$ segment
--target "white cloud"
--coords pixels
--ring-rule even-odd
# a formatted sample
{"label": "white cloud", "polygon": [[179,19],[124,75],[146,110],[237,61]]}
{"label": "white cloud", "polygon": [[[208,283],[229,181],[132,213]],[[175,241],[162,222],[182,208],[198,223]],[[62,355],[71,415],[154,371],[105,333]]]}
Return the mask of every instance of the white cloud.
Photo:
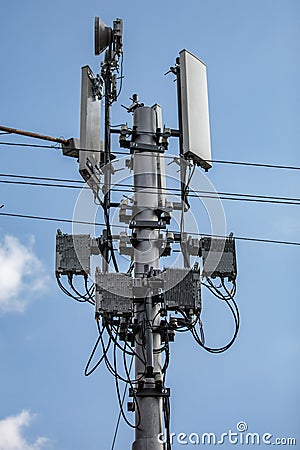
{"label": "white cloud", "polygon": [[299,236],[300,228],[299,220],[293,217],[287,216],[281,216],[272,224],[274,228],[276,231],[281,233],[285,236],[289,238],[291,240],[298,240],[297,237]]}
{"label": "white cloud", "polygon": [[30,298],[42,290],[47,283],[48,277],[45,276],[42,264],[32,250],[33,238],[28,246],[23,245],[16,237],[10,235],[6,235],[0,245],[0,313],[11,312],[23,312]]}
{"label": "white cloud", "polygon": [[15,416],[10,416],[0,421],[0,450],[40,450],[44,449],[46,444],[49,442],[47,438],[43,437],[38,437],[34,442],[30,444],[27,440],[24,435],[24,428],[28,427],[35,416],[28,411],[24,410],[19,414]]}

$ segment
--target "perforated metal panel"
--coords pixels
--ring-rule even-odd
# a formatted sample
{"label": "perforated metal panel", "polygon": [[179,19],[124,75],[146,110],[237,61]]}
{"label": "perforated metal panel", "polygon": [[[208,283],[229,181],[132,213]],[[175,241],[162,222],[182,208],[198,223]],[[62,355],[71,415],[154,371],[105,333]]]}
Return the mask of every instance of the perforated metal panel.
{"label": "perforated metal panel", "polygon": [[90,239],[90,235],[76,235],[62,234],[59,230],[56,236],[56,272],[62,275],[67,275],[71,274],[76,275],[90,274],[90,256],[91,252]]}
{"label": "perforated metal panel", "polygon": [[184,269],[171,268],[162,273],[162,277],[164,281],[164,300],[167,309],[172,310],[178,309],[189,310],[191,309],[195,312],[201,310],[201,301],[200,278],[200,274],[198,270]]}
{"label": "perforated metal panel", "polygon": [[202,275],[205,277],[217,278],[215,277],[226,278],[226,277],[230,280],[235,280],[237,273],[237,268],[235,246],[235,242],[233,238],[217,238],[205,237],[201,239],[201,243],[203,262],[203,268]]}
{"label": "perforated metal panel", "polygon": [[133,300],[132,295],[133,282],[131,277],[127,275],[119,273],[102,273],[97,267],[95,280],[96,282],[96,315],[107,314],[118,316],[131,315],[133,310]]}

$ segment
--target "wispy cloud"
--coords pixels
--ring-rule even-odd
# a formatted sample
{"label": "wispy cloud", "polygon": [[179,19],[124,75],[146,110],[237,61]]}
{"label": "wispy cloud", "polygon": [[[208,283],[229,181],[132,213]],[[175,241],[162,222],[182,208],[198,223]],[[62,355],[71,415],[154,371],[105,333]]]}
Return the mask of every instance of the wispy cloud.
{"label": "wispy cloud", "polygon": [[277,221],[272,224],[273,228],[278,232],[282,233],[282,235],[288,237],[291,239],[299,240],[297,238],[299,235],[300,229],[300,225],[298,217],[284,216],[280,216]]}
{"label": "wispy cloud", "polygon": [[0,313],[13,312],[23,312],[32,297],[43,290],[47,282],[48,278],[45,273],[42,263],[32,250],[33,240],[26,246],[20,242],[18,238],[7,234],[0,243]]}
{"label": "wispy cloud", "polygon": [[0,421],[0,450],[41,450],[46,448],[46,446],[49,442],[48,438],[42,437],[38,437],[33,443],[29,443],[24,435],[24,429],[28,427],[32,421],[35,416],[28,411],[24,410],[19,414],[15,416],[10,416]]}

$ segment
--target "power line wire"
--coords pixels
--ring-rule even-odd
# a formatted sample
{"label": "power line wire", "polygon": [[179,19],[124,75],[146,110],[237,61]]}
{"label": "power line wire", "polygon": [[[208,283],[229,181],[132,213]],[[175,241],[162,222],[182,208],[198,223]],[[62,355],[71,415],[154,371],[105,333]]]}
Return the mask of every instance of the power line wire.
{"label": "power line wire", "polygon": [[[257,195],[245,194],[231,193],[227,193],[207,191],[193,191],[186,196],[196,198],[207,198],[224,200],[241,201],[248,202],[271,203],[277,204],[300,205],[300,198],[277,197]],[[174,191],[180,193],[180,189],[172,188],[164,190],[164,194],[175,195]],[[131,190],[112,188],[111,190],[114,192],[133,192]],[[153,189],[148,192],[153,194],[154,190]],[[116,186],[127,186],[125,185],[119,184]],[[143,193],[147,193],[146,189]],[[158,191],[162,190],[160,187]],[[237,198],[239,197],[246,197],[244,198]],[[207,194],[213,194],[211,195],[205,195]],[[233,197],[227,197],[231,195]]]}
{"label": "power line wire", "polygon": [[[282,165],[278,165],[265,163],[247,162],[240,161],[222,160],[212,159],[206,161],[219,164],[224,164],[244,166],[265,168],[276,169],[296,170],[300,170],[300,166]],[[42,148],[57,149],[61,150],[61,148],[56,145],[48,145],[32,144],[24,143],[4,142],[0,142],[0,145],[14,146],[25,147]],[[129,152],[112,151],[114,155],[121,155],[130,156]],[[102,150],[86,149],[80,149],[76,148],[76,150],[92,151],[93,153],[102,152]],[[167,159],[173,159],[179,156],[167,154],[163,156]],[[146,156],[152,157],[152,155],[143,155]]]}
{"label": "power line wire", "polygon": [[[85,221],[81,221],[77,220],[67,219],[48,217],[32,215],[19,214],[11,213],[2,213],[1,211],[0,215],[10,217],[20,218],[24,218],[36,220],[49,221],[55,222],[83,224],[86,225],[90,225],[101,226],[106,227],[106,224],[104,223]],[[124,226],[118,225],[112,225],[115,227],[121,228],[125,228],[125,224]]]}
{"label": "power line wire", "polygon": [[[199,198],[199,193],[201,198],[218,198],[222,200],[242,201],[264,203],[280,204],[295,205],[300,205],[300,198],[282,197],[262,195],[249,194],[225,192],[219,192],[196,190],[189,193],[189,197]],[[23,185],[66,188],[73,189],[91,189],[82,181],[60,179],[56,178],[36,177],[25,176],[4,174],[0,174],[0,177],[11,177],[23,179],[46,180],[64,182],[78,183],[81,185],[71,185],[22,181],[0,180],[0,183],[5,184]],[[133,193],[133,189],[130,184],[120,183],[111,189],[112,192],[122,192]],[[166,194],[173,195],[177,192],[180,193],[180,188],[159,188],[159,190]],[[124,187],[130,189],[119,189],[116,187]],[[153,193],[153,188],[150,192]],[[244,198],[237,198],[239,197],[246,197]],[[147,190],[147,187],[143,188]]]}
{"label": "power line wire", "polygon": [[[83,224],[88,225],[101,226],[106,227],[106,224],[97,222],[82,221],[67,219],[39,216],[33,215],[29,215],[10,213],[6,213],[0,212],[0,216],[31,219],[36,220],[51,221],[55,222],[72,223]],[[300,242],[290,241],[286,241],[273,239],[259,238],[248,237],[238,236],[233,236],[237,240],[248,241],[266,243],[270,243],[296,246],[300,246]],[[213,235],[205,233],[198,233],[187,231],[184,232],[196,236],[225,238],[228,236],[220,235]],[[121,225],[112,224],[112,227],[126,229],[126,225],[123,226]],[[169,230],[174,233],[178,233],[178,231],[173,231]]]}
{"label": "power line wire", "polygon": [[79,180],[71,179],[67,179],[48,177],[42,177],[36,176],[24,175],[12,174],[0,173],[0,176],[3,177],[17,178],[26,179],[40,180],[47,181],[67,182],[72,183],[79,183],[83,185],[86,183],[81,179]]}
{"label": "power line wire", "polygon": [[[255,242],[270,243],[286,245],[291,245],[300,246],[300,242],[286,241],[277,240],[273,239],[260,238],[246,237],[238,236],[234,236],[234,240],[249,241]],[[221,235],[213,235],[202,233],[198,233],[192,232],[194,233],[189,233],[198,236],[209,237],[221,238],[225,238],[227,236]],[[189,234],[188,230],[186,233],[188,233]]]}

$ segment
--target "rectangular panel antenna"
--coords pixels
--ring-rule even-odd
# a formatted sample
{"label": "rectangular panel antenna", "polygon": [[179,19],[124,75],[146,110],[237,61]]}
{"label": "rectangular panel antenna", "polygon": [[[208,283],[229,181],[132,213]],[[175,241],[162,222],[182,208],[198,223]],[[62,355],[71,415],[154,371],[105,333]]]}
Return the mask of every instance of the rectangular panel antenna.
{"label": "rectangular panel antenna", "polygon": [[80,138],[79,163],[79,171],[82,176],[87,182],[94,192],[98,193],[100,185],[100,173],[101,151],[103,151],[103,147],[100,142],[100,109],[101,103],[99,97],[99,93],[96,92],[96,77],[88,66],[84,66],[82,69],[81,96]]}
{"label": "rectangular panel antenna", "polygon": [[209,116],[206,65],[198,58],[186,50],[182,50],[179,54],[179,62],[180,72],[177,78],[178,85],[178,96],[179,108],[181,112],[179,120],[181,122],[179,125],[182,138],[182,151],[184,156],[192,158],[194,163],[202,167],[206,170],[212,167]]}

